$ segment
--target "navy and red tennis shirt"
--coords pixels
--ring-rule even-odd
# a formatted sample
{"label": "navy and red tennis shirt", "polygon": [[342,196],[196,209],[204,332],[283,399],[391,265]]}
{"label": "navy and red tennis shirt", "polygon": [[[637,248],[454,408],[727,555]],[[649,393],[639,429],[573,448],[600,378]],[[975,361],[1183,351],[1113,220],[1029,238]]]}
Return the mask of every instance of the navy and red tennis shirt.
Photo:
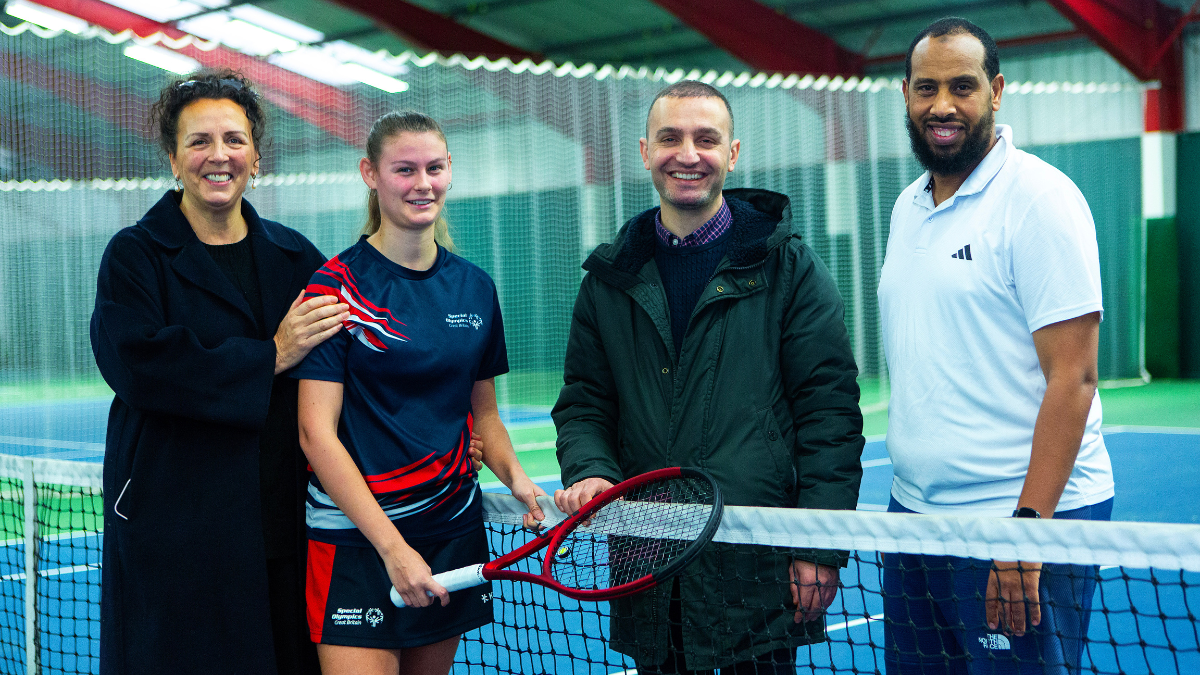
{"label": "navy and red tennis shirt", "polygon": [[[471,421],[471,393],[475,383],[509,371],[501,315],[495,285],[485,271],[440,247],[435,265],[421,273],[391,262],[362,237],[358,243],[327,262],[311,279],[305,296],[335,295],[350,306],[351,315],[337,334],[314,349],[290,375],[295,378],[340,382],[344,385],[342,410],[337,433],[382,508],[407,540],[443,540],[458,537],[478,526],[482,516],[479,484],[468,455]],[[369,542],[325,492],[315,474],[310,474],[306,513],[309,537],[315,541],[366,546]]]}

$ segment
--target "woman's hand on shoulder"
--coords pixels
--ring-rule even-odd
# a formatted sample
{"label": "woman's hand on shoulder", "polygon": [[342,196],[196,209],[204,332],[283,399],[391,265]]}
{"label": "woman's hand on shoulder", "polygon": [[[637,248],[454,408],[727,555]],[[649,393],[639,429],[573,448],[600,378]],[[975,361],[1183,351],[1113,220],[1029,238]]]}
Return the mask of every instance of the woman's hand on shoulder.
{"label": "woman's hand on shoulder", "polygon": [[350,316],[348,304],[339,303],[337,296],[327,295],[303,300],[304,292],[302,290],[290,307],[288,313],[280,324],[274,337],[276,348],[275,374],[279,374],[299,364],[312,349],[338,332],[342,326],[342,322]]}
{"label": "woman's hand on shoulder", "polygon": [[433,579],[431,570],[419,553],[405,543],[400,543],[389,551],[381,554],[391,582],[408,607],[425,607],[431,605],[435,597],[439,599],[442,606],[446,606],[449,601],[449,592]]}

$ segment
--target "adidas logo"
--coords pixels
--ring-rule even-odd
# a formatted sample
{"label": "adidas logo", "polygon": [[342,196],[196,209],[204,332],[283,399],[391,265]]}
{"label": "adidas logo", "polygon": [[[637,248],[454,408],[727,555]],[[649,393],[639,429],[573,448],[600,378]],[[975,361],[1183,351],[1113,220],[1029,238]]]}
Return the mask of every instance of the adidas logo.
{"label": "adidas logo", "polygon": [[957,253],[951,255],[952,258],[969,260],[973,260],[971,255],[970,244],[963,246],[963,248],[959,249]]}

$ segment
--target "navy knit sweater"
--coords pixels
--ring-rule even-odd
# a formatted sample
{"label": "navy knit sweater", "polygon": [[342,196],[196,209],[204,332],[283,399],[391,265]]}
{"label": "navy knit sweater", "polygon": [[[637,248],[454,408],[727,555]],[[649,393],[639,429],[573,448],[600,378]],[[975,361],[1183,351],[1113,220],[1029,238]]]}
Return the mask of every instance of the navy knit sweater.
{"label": "navy knit sweater", "polygon": [[733,228],[731,227],[719,239],[703,245],[686,247],[670,247],[655,237],[657,243],[654,258],[662,279],[667,300],[676,359],[680,353],[684,335],[697,301],[727,250]]}

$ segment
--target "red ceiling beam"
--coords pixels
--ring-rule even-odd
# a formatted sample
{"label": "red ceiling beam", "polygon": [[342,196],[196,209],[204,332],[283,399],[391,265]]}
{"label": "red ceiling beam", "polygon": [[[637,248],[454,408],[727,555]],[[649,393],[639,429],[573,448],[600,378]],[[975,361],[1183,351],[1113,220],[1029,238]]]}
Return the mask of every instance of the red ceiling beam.
{"label": "red ceiling beam", "polygon": [[863,57],[842,47],[829,37],[780,13],[775,9],[754,0],[652,0],[720,47],[756,70],[771,72],[844,74],[863,74]]}
{"label": "red ceiling beam", "polygon": [[1147,131],[1177,131],[1184,128],[1183,52],[1180,37],[1183,24],[1193,18],[1191,14],[1185,17],[1180,11],[1155,0],[1047,0],[1047,2],[1138,78],[1143,81],[1158,80],[1162,87],[1147,91],[1145,127]]}
{"label": "red ceiling beam", "polygon": [[402,0],[392,0],[385,2],[378,0],[333,0],[338,4],[354,10],[374,20],[387,29],[398,34],[407,41],[419,47],[448,54],[459,53],[472,57],[481,55],[494,59],[506,57],[515,62],[528,58],[539,63],[545,58],[537,53],[524,50],[482,33],[442,15]]}
{"label": "red ceiling beam", "polygon": [[[230,67],[241,72],[253,82],[265,98],[284,110],[355,146],[361,145],[365,140],[370,121],[351,114],[357,108],[354,97],[344,90],[318,82],[273,65],[266,61],[219,46],[208,52],[189,45],[180,51],[210,68]],[[78,17],[114,33],[129,29],[143,37],[160,32],[176,40],[186,34],[171,26],[157,22],[97,0],[35,0],[40,4]],[[150,96],[157,92],[145,92]]]}

